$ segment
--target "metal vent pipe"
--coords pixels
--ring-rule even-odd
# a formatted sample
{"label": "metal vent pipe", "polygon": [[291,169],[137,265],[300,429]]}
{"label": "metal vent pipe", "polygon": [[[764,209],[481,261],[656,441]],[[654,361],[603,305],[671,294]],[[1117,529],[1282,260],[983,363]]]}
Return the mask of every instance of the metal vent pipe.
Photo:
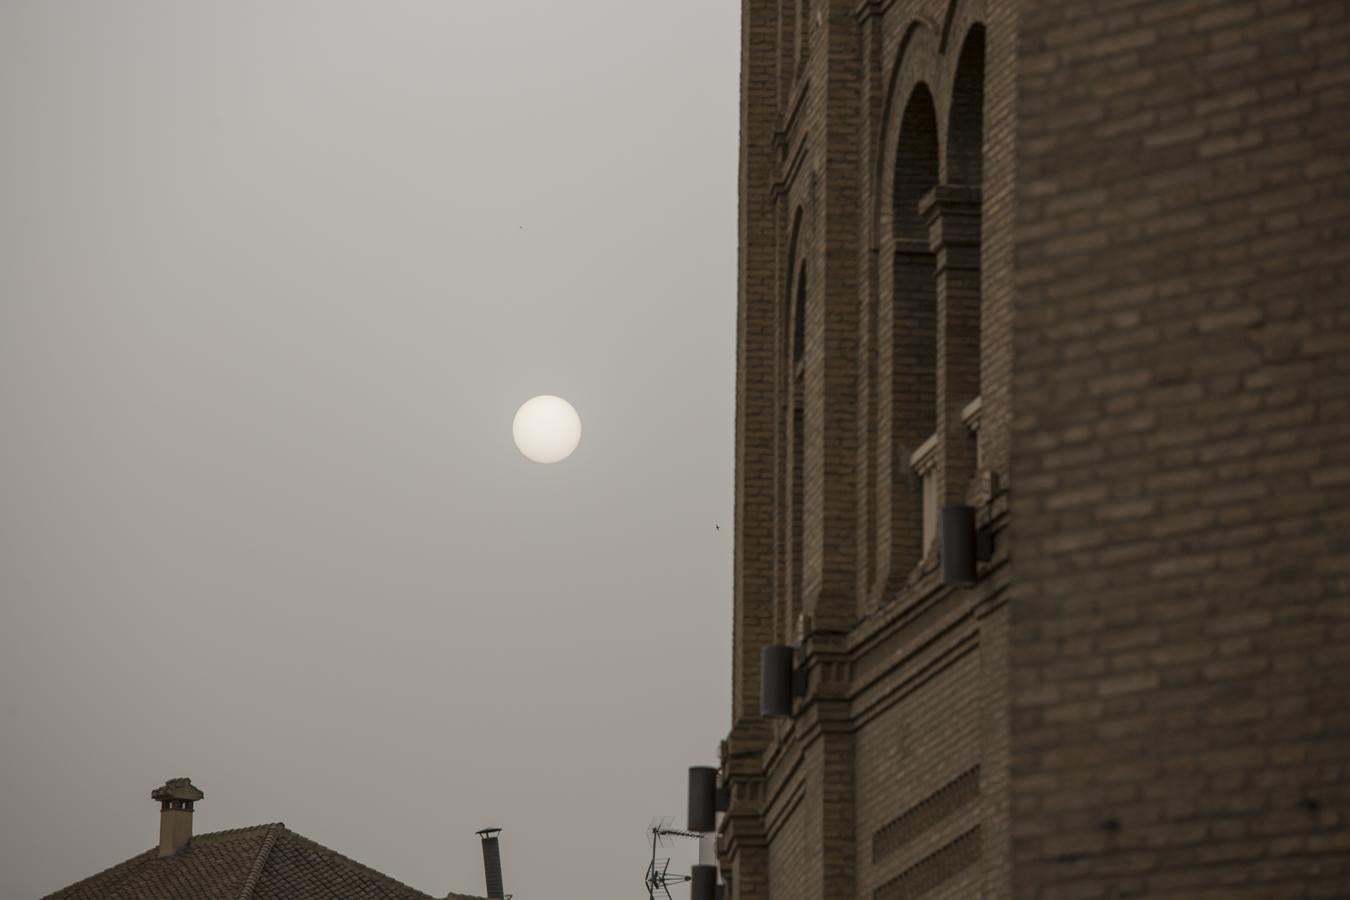
{"label": "metal vent pipe", "polygon": [[475,833],[481,838],[486,884],[486,896],[492,900],[504,900],[505,896],[503,882],[498,835],[502,829],[496,828],[485,828]]}

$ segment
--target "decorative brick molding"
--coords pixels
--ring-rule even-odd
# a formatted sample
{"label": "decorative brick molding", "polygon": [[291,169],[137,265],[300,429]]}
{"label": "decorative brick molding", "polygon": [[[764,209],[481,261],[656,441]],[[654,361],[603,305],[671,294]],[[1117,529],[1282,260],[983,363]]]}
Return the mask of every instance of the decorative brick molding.
{"label": "decorative brick molding", "polygon": [[978,862],[981,851],[981,835],[978,827],[963,834],[955,840],[916,863],[908,869],[873,892],[873,900],[916,900]]}
{"label": "decorative brick molding", "polygon": [[878,862],[903,847],[959,810],[975,802],[979,796],[979,766],[968,770],[874,833],[872,840],[872,862]]}

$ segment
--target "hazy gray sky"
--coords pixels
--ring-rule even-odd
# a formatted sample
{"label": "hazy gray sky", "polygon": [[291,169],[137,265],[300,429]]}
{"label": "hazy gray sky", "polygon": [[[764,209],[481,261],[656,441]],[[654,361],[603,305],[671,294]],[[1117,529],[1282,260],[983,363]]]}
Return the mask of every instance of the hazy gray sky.
{"label": "hazy gray sky", "polygon": [[[197,832],[277,821],[429,893],[484,889],[476,827],[501,825],[506,888],[522,899],[641,897],[645,824],[656,813],[684,817],[686,766],[713,762],[729,713],[738,6],[724,0],[535,2],[5,2],[0,5],[0,897],[36,897],[155,845],[159,814],[148,792],[170,776],[188,775],[207,793],[196,814]],[[553,467],[525,462],[510,441],[516,406],[537,393],[559,393],[578,407],[585,431],[575,456]]]}

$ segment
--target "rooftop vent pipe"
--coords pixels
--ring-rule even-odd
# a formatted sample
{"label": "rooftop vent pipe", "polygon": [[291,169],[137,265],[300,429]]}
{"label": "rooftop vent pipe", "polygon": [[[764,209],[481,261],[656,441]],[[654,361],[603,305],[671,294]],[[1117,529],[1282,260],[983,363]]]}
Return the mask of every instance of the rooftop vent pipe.
{"label": "rooftop vent pipe", "polygon": [[505,896],[504,892],[498,835],[502,829],[489,827],[475,832],[481,838],[486,882],[486,895],[491,900],[504,900]]}

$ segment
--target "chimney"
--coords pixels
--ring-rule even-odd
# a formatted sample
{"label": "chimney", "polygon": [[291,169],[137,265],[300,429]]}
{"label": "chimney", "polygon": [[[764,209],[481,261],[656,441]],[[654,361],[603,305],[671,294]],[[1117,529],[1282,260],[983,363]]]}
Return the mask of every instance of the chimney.
{"label": "chimney", "polygon": [[164,785],[152,791],[151,798],[161,802],[161,811],[159,857],[174,856],[191,842],[193,805],[195,801],[203,799],[204,793],[192,785],[188,777],[169,779]]}
{"label": "chimney", "polygon": [[475,833],[481,838],[486,882],[486,895],[491,900],[504,900],[505,896],[504,891],[498,838],[501,828],[485,828]]}

